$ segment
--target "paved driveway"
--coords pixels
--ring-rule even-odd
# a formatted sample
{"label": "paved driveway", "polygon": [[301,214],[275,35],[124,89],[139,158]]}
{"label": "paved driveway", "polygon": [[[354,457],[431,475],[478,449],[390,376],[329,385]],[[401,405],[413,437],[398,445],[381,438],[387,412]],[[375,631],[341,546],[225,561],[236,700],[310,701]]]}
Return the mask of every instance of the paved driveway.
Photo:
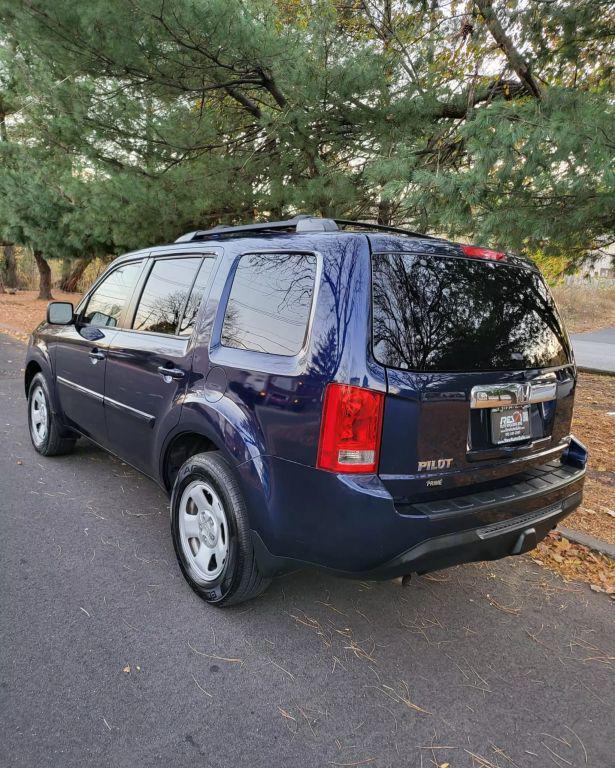
{"label": "paved driveway", "polygon": [[615,373],[615,328],[606,328],[602,330],[570,335],[573,346],[577,365],[586,368]]}
{"label": "paved driveway", "polygon": [[0,765],[15,768],[109,766],[305,767],[316,766],[472,766],[493,767],[613,765],[613,603],[583,586],[571,587],[525,558],[461,567],[415,580],[411,585],[353,582],[302,571],[279,580],[257,601],[229,610],[206,607],[188,588],[176,566],[169,533],[167,499],[151,482],[84,442],[72,457],[42,459],[31,449],[25,426],[25,409],[19,365],[24,348],[0,335],[0,483],[1,565],[0,658],[1,712]]}

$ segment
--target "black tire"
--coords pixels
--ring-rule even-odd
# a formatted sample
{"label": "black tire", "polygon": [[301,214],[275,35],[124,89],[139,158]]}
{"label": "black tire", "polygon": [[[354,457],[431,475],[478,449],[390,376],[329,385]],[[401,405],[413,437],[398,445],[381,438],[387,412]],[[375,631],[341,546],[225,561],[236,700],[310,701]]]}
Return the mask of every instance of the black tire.
{"label": "black tire", "polygon": [[[74,449],[76,438],[66,436],[66,429],[52,409],[52,403],[47,382],[42,373],[37,373],[31,381],[28,393],[28,422],[30,438],[34,449],[43,456],[55,456],[70,453]],[[33,424],[33,399],[38,396],[44,399],[47,425],[45,436],[36,438],[38,434]]]}
{"label": "black tire", "polygon": [[[174,483],[171,500],[171,529],[174,547],[182,573],[193,590],[205,601],[216,606],[227,606],[239,604],[255,597],[266,589],[271,581],[260,574],[255,557],[246,507],[240,487],[229,465],[218,451],[193,455],[181,467]],[[188,555],[184,552],[180,529],[180,516],[183,512],[182,501],[186,492],[190,494],[189,486],[200,480],[210,486],[216,493],[224,509],[228,530],[228,549],[222,572],[213,580],[204,580]]]}

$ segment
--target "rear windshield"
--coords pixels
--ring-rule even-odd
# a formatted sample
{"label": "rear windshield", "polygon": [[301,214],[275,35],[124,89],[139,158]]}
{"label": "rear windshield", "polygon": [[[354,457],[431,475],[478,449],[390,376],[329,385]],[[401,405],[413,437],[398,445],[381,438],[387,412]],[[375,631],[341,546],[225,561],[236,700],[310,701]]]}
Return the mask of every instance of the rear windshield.
{"label": "rear windshield", "polygon": [[373,300],[373,346],[375,358],[386,366],[423,372],[511,370],[557,366],[569,363],[567,343],[550,294],[540,275],[531,269],[464,258],[389,254],[373,254],[372,296]]}

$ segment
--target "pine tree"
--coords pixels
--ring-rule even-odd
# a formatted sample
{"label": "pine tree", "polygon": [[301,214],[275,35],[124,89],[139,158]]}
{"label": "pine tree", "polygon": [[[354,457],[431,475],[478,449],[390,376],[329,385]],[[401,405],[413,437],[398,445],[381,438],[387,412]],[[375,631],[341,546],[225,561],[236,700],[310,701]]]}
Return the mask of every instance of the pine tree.
{"label": "pine tree", "polygon": [[[613,160],[613,7],[607,0],[426,2],[422,0],[301,0],[293,3],[271,0],[182,0],[166,5],[156,1],[90,0],[86,3],[0,0],[5,68],[12,74],[1,81],[18,96],[19,112],[5,121],[5,131],[30,160],[0,167],[0,192],[34,169],[34,176],[25,180],[25,197],[39,203],[0,213],[0,227],[21,234],[44,253],[66,255],[66,243],[74,259],[170,239],[184,229],[303,211],[345,217],[366,217],[527,251],[562,254],[573,260],[614,240],[615,203]],[[29,213],[46,214],[45,227],[35,228]],[[53,196],[44,186],[53,178]]]}

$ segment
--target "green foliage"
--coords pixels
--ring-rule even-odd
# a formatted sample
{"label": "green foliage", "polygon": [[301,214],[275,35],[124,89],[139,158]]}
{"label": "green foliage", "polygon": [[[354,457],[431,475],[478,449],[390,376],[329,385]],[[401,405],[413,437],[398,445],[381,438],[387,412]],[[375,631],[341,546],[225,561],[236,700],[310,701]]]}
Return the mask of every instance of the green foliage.
{"label": "green foliage", "polygon": [[565,256],[557,255],[549,256],[540,251],[532,253],[532,259],[539,267],[544,277],[551,286],[557,285],[562,282],[564,277],[573,267],[575,261]]}
{"label": "green foliage", "polygon": [[591,249],[615,239],[613,64],[614,11],[610,2],[585,0],[452,3],[388,0],[179,0],[166,4],[156,0],[89,0],[83,4],[67,0],[0,0],[0,230],[3,237],[53,256],[93,256],[169,240],[185,229],[304,211],[348,217],[374,218],[514,249],[580,259]]}

